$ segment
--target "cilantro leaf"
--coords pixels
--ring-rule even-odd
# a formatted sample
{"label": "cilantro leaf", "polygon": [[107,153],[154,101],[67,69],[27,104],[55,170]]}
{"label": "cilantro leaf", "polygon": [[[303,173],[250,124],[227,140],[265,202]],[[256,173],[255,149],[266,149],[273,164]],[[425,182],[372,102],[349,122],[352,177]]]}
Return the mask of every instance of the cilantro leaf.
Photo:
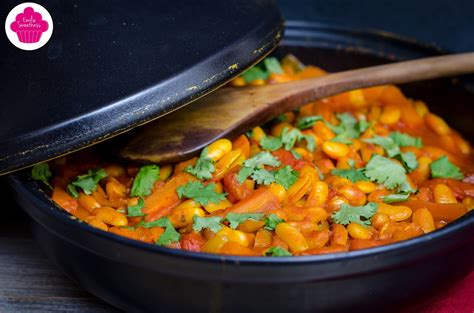
{"label": "cilantro leaf", "polygon": [[296,125],[296,127],[302,130],[309,128],[311,128],[317,121],[321,121],[325,120],[319,115],[317,115],[315,116],[306,116],[301,118],[297,120]]}
{"label": "cilantro leaf", "polygon": [[307,144],[307,150],[311,152],[313,152],[314,151],[316,147],[316,143],[314,137],[310,135],[303,134],[301,139],[302,139],[306,140]]}
{"label": "cilantro leaf", "polygon": [[158,220],[150,222],[146,222],[141,225],[142,227],[146,228],[157,227],[161,227],[165,228],[165,231],[164,231],[156,242],[157,245],[161,245],[165,246],[175,242],[179,241],[180,237],[180,236],[179,232],[177,232],[170,220],[166,217],[163,217]]}
{"label": "cilantro leaf", "polygon": [[274,121],[277,122],[284,122],[288,120],[288,118],[286,114],[281,114],[275,118]]}
{"label": "cilantro leaf", "polygon": [[413,188],[410,184],[408,180],[405,180],[402,185],[397,188],[397,192],[404,193],[415,193],[417,190]]}
{"label": "cilantro leaf", "polygon": [[290,150],[290,152],[293,156],[295,159],[300,160],[302,158],[301,154],[298,153],[298,152],[294,150]]}
{"label": "cilantro leaf", "polygon": [[411,171],[417,168],[418,166],[418,162],[416,156],[413,152],[404,152],[406,153],[402,153],[398,156],[397,157],[404,165],[408,170],[409,171]]}
{"label": "cilantro leaf", "polygon": [[144,216],[144,214],[141,210],[145,207],[145,203],[143,198],[139,198],[138,202],[136,205],[130,206],[127,208],[128,216],[131,217],[135,217]]}
{"label": "cilantro leaf", "polygon": [[271,231],[275,230],[275,227],[279,224],[284,222],[286,221],[280,218],[276,215],[272,213],[271,214],[267,216],[265,220],[265,224],[264,228]]}
{"label": "cilantro leaf", "polygon": [[266,165],[274,167],[276,167],[280,165],[280,161],[274,156],[271,153],[267,152],[260,152],[251,158],[244,161],[243,165],[246,167],[254,168],[259,167]]}
{"label": "cilantro leaf", "polygon": [[192,199],[202,205],[207,205],[209,202],[218,203],[223,200],[224,200],[227,194],[225,193],[217,193],[215,190],[215,183],[211,183],[205,186],[201,182],[197,181],[191,181],[184,185],[178,187],[176,191],[180,199],[184,197]]}
{"label": "cilantro leaf", "polygon": [[259,142],[261,147],[266,150],[273,151],[280,149],[282,146],[282,142],[280,138],[276,137],[269,136],[265,136]]}
{"label": "cilantro leaf", "polygon": [[423,147],[422,140],[420,137],[413,137],[407,134],[401,133],[397,131],[398,132],[393,132],[389,135],[398,146],[402,147],[413,146],[419,148]]}
{"label": "cilantro leaf", "polygon": [[229,227],[233,229],[237,228],[239,224],[247,220],[252,220],[259,221],[263,219],[265,214],[261,213],[228,213],[226,216],[225,220],[229,222]]}
{"label": "cilantro leaf", "polygon": [[281,136],[280,137],[283,144],[284,149],[289,151],[293,148],[296,143],[304,139],[307,143],[307,149],[310,151],[314,151],[315,145],[315,141],[313,137],[309,135],[306,135],[302,133],[297,129],[295,128],[290,130],[288,127],[285,127],[282,132]]}
{"label": "cilantro leaf", "polygon": [[193,218],[193,229],[198,232],[204,229],[205,228],[207,228],[216,233],[222,228],[222,218],[217,216],[213,217],[200,217],[196,215]]}
{"label": "cilantro leaf", "polygon": [[264,169],[258,168],[252,172],[251,177],[257,184],[264,185],[268,185],[276,181],[273,173]]}
{"label": "cilantro leaf", "polygon": [[75,198],[78,198],[79,196],[79,192],[75,186],[71,184],[68,184],[66,189],[69,194]]}
{"label": "cilantro leaf", "polygon": [[408,193],[405,193],[401,194],[390,194],[382,197],[383,201],[386,203],[402,202],[408,200],[409,196],[409,194]]}
{"label": "cilantro leaf", "polygon": [[413,191],[407,180],[404,167],[395,161],[385,157],[374,154],[368,163],[365,168],[364,173],[368,178],[379,183],[384,184],[388,189],[392,189],[399,188],[400,191],[405,192],[413,192]]}
{"label": "cilantro leaf", "polygon": [[364,139],[365,142],[374,144],[379,145],[385,150],[389,158],[390,157],[395,157],[395,156],[400,154],[401,152],[399,148],[395,143],[393,139],[389,137],[375,136],[372,138]]}
{"label": "cilantro leaf", "polygon": [[286,189],[288,190],[297,180],[299,176],[299,172],[295,171],[291,166],[287,165],[282,168],[276,171],[275,174],[275,181]]}
{"label": "cilantro leaf", "polygon": [[355,167],[355,161],[352,159],[348,159],[347,162],[350,167],[353,168]]}
{"label": "cilantro leaf", "polygon": [[190,165],[185,168],[184,171],[191,174],[195,176],[199,179],[207,180],[212,178],[212,174],[215,170],[214,161],[210,158],[208,156],[208,147],[206,147],[202,152],[196,163],[194,167]]}
{"label": "cilantro leaf", "polygon": [[141,167],[133,182],[133,184],[130,193],[130,197],[137,197],[137,196],[141,197],[150,195],[154,184],[159,178],[160,174],[160,170],[159,166],[155,165],[146,165]]}
{"label": "cilantro leaf", "polygon": [[43,163],[33,166],[33,167],[31,171],[31,175],[33,179],[37,180],[42,182],[50,188],[52,189],[52,187],[49,183],[48,181],[52,176],[48,163]]}
{"label": "cilantro leaf", "polygon": [[377,204],[373,202],[369,202],[369,203],[363,206],[353,206],[343,203],[341,205],[339,210],[332,214],[332,218],[335,223],[346,225],[350,224],[352,222],[357,223],[363,226],[370,226],[370,219],[376,212],[377,208]]}
{"label": "cilantro leaf", "polygon": [[275,246],[270,248],[265,251],[264,256],[279,257],[292,256],[292,254],[288,251],[278,246]]}
{"label": "cilantro leaf", "polygon": [[342,134],[335,137],[330,140],[332,142],[337,142],[342,143],[347,145],[351,145],[352,143],[352,139],[348,138],[345,134]]}
{"label": "cilantro leaf", "polygon": [[457,166],[450,162],[447,156],[443,156],[438,159],[430,164],[432,178],[451,178],[456,180],[460,180],[464,179],[464,176],[460,170]]}
{"label": "cilantro leaf", "polygon": [[242,76],[246,83],[249,83],[255,80],[259,79],[266,80],[268,77],[268,73],[260,68],[256,66],[254,66],[242,74]]}
{"label": "cilantro leaf", "polygon": [[379,145],[383,147],[389,157],[395,158],[401,161],[406,168],[410,171],[414,170],[418,167],[418,163],[415,155],[411,152],[402,153],[399,147],[391,137],[374,136],[376,137],[363,140],[366,142]]}
{"label": "cilantro leaf", "polygon": [[244,167],[241,168],[237,176],[237,180],[241,183],[242,183],[253,173],[254,169],[254,168],[244,166]]}
{"label": "cilantro leaf", "polygon": [[337,136],[330,140],[334,142],[339,142],[347,144],[352,144],[352,139],[359,138],[360,134],[366,130],[371,125],[366,121],[362,120],[358,122],[351,114],[347,113],[342,113],[336,115],[340,122],[339,125],[335,126],[328,122],[326,124]]}
{"label": "cilantro leaf", "polygon": [[356,130],[359,134],[358,136],[364,132],[373,125],[371,123],[366,121],[367,120],[359,120],[356,124],[355,126]]}
{"label": "cilantro leaf", "polygon": [[332,169],[331,172],[332,175],[339,176],[347,179],[353,182],[362,181],[369,181],[369,177],[368,179],[364,174],[363,169]]}
{"label": "cilantro leaf", "polygon": [[290,130],[289,128],[285,127],[282,132],[281,137],[282,142],[285,150],[291,150],[296,143],[300,138],[301,137],[301,133],[300,131],[296,129],[292,129]]}
{"label": "cilantro leaf", "polygon": [[349,125],[354,125],[358,122],[357,121],[352,114],[345,112],[346,113],[342,113],[336,114],[336,115],[342,125],[340,126],[343,126],[344,130],[348,130],[347,129]]}
{"label": "cilantro leaf", "polygon": [[277,58],[273,57],[268,57],[263,60],[263,64],[264,63],[266,69],[269,73],[282,74],[283,72],[283,70]]}
{"label": "cilantro leaf", "polygon": [[89,170],[87,174],[78,176],[74,181],[67,186],[67,190],[73,197],[78,198],[79,196],[78,188],[82,189],[82,190],[86,195],[90,195],[94,191],[97,189],[98,183],[103,178],[107,177],[107,174],[104,169],[100,168],[95,170]]}
{"label": "cilantro leaf", "polygon": [[269,152],[260,152],[251,158],[244,161],[243,166],[239,172],[237,178],[237,180],[241,183],[256,171],[265,165],[275,167],[281,165],[280,161]]}

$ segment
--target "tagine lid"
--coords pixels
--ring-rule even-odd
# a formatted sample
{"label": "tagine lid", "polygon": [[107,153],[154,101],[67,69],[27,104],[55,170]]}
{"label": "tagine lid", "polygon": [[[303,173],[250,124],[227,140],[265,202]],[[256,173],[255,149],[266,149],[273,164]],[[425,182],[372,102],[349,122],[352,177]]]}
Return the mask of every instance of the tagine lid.
{"label": "tagine lid", "polygon": [[[8,173],[106,140],[181,107],[221,86],[260,60],[273,50],[280,39],[283,26],[282,18],[274,2],[265,0],[197,1],[135,1],[117,0],[112,2],[90,1],[67,2],[44,1],[40,4],[50,13],[53,26],[51,38],[42,48],[28,51],[17,48],[4,36],[0,43],[2,53],[1,72],[4,78],[0,88],[0,174]],[[2,2],[1,7],[6,14],[14,8]]]}

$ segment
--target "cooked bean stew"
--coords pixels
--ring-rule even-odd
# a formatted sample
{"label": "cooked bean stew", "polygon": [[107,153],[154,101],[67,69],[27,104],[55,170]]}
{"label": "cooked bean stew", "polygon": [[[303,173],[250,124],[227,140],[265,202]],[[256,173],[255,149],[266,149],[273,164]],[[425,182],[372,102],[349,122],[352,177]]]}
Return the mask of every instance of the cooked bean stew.
{"label": "cooked bean stew", "polygon": [[[355,90],[307,104],[297,111],[284,114],[261,127],[257,127],[232,140],[220,139],[206,147],[199,156],[177,164],[143,165],[104,161],[100,157],[86,153],[79,153],[35,166],[32,170],[33,178],[40,180],[52,190],[52,200],[69,213],[93,227],[132,239],[177,249],[210,253],[257,256],[282,256],[332,253],[369,248],[405,240],[435,231],[474,209],[474,163],[470,145],[440,117],[430,112],[425,102],[406,98],[397,86],[386,85],[377,87]],[[280,62],[274,58],[268,58],[230,83],[233,87],[279,83],[324,75],[325,71],[313,66],[305,66],[290,54]]]}

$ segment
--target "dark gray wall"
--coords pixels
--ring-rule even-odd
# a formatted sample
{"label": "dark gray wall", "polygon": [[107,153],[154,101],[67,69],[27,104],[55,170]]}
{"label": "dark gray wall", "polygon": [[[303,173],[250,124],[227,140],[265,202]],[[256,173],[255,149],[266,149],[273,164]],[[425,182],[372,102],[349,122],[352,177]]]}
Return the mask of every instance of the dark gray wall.
{"label": "dark gray wall", "polygon": [[299,20],[310,20],[360,28],[377,28],[415,38],[425,42],[432,43],[451,51],[474,51],[474,0],[348,0],[277,0],[286,19]]}

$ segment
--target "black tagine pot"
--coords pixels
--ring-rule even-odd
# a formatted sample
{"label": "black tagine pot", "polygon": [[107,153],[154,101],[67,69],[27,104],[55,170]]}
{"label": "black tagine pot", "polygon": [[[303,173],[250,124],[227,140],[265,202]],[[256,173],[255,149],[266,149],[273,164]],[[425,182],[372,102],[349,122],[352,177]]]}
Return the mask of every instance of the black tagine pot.
{"label": "black tagine pot", "polygon": [[[17,201],[32,218],[33,232],[39,244],[48,257],[72,279],[94,295],[121,309],[132,312],[386,312],[415,303],[424,296],[444,288],[472,270],[474,265],[474,211],[440,230],[406,241],[370,249],[336,254],[275,258],[245,257],[205,254],[176,250],[135,241],[96,229],[75,219],[54,204],[26,172],[9,175]],[[314,64],[330,71],[335,71],[442,53],[438,49],[384,33],[347,30],[316,24],[288,22],[280,47],[273,52],[278,56],[291,52],[307,64]],[[401,86],[405,93],[414,98],[425,100],[432,111],[441,115],[470,140],[474,137],[474,127],[472,123],[474,95],[456,81],[444,79]]]}

